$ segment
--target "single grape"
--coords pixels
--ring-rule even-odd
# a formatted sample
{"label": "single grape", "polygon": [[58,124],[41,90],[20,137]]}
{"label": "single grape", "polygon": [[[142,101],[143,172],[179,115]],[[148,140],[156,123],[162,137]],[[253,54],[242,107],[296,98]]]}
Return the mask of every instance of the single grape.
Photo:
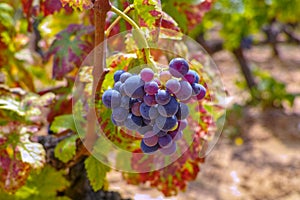
{"label": "single grape", "polygon": [[189,70],[189,65],[187,61],[185,59],[181,58],[175,58],[171,60],[169,64],[169,70],[171,74],[175,77],[179,78],[185,76]]}
{"label": "single grape", "polygon": [[157,93],[159,88],[157,83],[154,81],[150,81],[152,82],[146,82],[144,86],[144,89],[147,94],[152,95],[156,94]]}
{"label": "single grape", "polygon": [[144,94],[145,94],[144,89],[144,82],[138,75],[134,75],[130,77],[124,82],[124,90],[127,96],[134,98],[143,98]]}
{"label": "single grape", "polygon": [[119,88],[119,91],[122,96],[127,96],[127,95],[124,89],[124,83],[122,83]]}
{"label": "single grape", "polygon": [[139,116],[135,116],[133,113],[131,116],[132,121],[137,125],[140,127],[144,126],[143,125],[143,118]]}
{"label": "single grape", "polygon": [[201,89],[198,95],[196,97],[198,101],[199,99],[199,101],[203,99],[204,99],[204,98],[206,95],[206,88],[205,87],[201,85]]}
{"label": "single grape", "polygon": [[159,112],[158,111],[157,106],[152,106],[151,108],[150,106],[149,115],[150,119],[155,119],[159,116]]}
{"label": "single grape", "polygon": [[158,110],[159,114],[165,117],[170,117],[176,114],[178,110],[178,104],[177,100],[173,97],[171,97],[171,100],[165,105],[158,105]]}
{"label": "single grape", "polygon": [[168,71],[162,71],[161,73],[160,71],[159,77],[160,81],[164,83],[171,79],[172,77],[171,73]]}
{"label": "single grape", "polygon": [[122,107],[116,107],[118,108],[114,108],[112,112],[112,118],[116,121],[120,122],[124,122],[127,118],[129,113],[128,111],[129,110]]}
{"label": "single grape", "polygon": [[180,102],[179,104],[179,108],[176,114],[176,116],[178,120],[182,120],[187,118],[189,114],[189,110],[188,106],[184,103]]}
{"label": "single grape", "polygon": [[165,135],[161,137],[158,137],[158,143],[161,148],[167,148],[171,146],[173,142],[172,139],[172,137],[168,134]]}
{"label": "single grape", "polygon": [[150,146],[154,146],[157,145],[159,138],[158,140],[158,136],[155,136],[157,135],[152,132],[154,131],[147,131],[149,132],[145,133],[143,140],[146,145],[152,147]]}
{"label": "single grape", "polygon": [[177,141],[181,139],[183,134],[183,132],[178,130],[173,130],[175,131],[169,131],[168,134],[172,137],[173,141]]}
{"label": "single grape", "polygon": [[174,116],[170,117],[166,117],[160,116],[155,120],[155,123],[160,130],[168,131],[172,129],[176,126],[177,122],[177,118]]}
{"label": "single grape", "polygon": [[178,121],[178,125],[177,130],[180,131],[184,130],[187,126],[188,124],[187,119],[183,119],[185,120],[180,120]]}
{"label": "single grape", "polygon": [[122,74],[126,71],[122,70],[117,70],[114,74],[114,81],[117,82],[119,81],[121,74]]}
{"label": "single grape", "polygon": [[141,70],[140,75],[142,80],[146,82],[148,82],[152,80],[154,76],[154,71],[153,73],[152,69],[148,68],[145,68]]}
{"label": "single grape", "polygon": [[114,88],[113,89],[119,92],[120,92],[120,86],[123,84],[119,81],[114,84]]}
{"label": "single grape", "polygon": [[195,74],[196,72],[195,82],[193,83],[199,83],[200,78],[198,73],[196,71]]}
{"label": "single grape", "polygon": [[125,127],[130,130],[137,130],[142,127],[140,126],[138,126],[132,119],[132,114],[129,114],[127,118],[124,123]]}
{"label": "single grape", "polygon": [[136,116],[141,116],[140,109],[141,102],[136,102],[132,105],[131,110],[132,114],[134,114]]}
{"label": "single grape", "polygon": [[145,144],[143,140],[141,142],[141,150],[145,153],[149,154],[153,153],[159,149],[159,145],[157,144],[154,146],[150,147]]}
{"label": "single grape", "polygon": [[200,94],[201,90],[203,90],[203,86],[202,85],[197,83],[194,83],[191,85],[193,90],[192,95],[194,96],[198,96],[196,95]]}
{"label": "single grape", "polygon": [[197,73],[193,70],[189,70],[188,72],[184,77],[185,80],[191,84],[195,83],[197,75]]}
{"label": "single grape", "polygon": [[174,94],[178,92],[179,92],[180,88],[180,82],[176,79],[171,79],[166,82],[166,87],[169,92]]}
{"label": "single grape", "polygon": [[120,122],[114,120],[113,117],[114,116],[111,116],[111,120],[114,125],[117,126],[124,126],[124,121]]}
{"label": "single grape", "polygon": [[190,97],[191,99],[192,93],[192,88],[190,84],[189,83],[189,82],[183,80],[181,81],[180,82],[180,90],[176,93],[175,94],[177,98],[181,101],[185,101],[189,99]]}
{"label": "single grape", "polygon": [[102,101],[104,105],[108,108],[114,108],[120,106],[121,100],[121,95],[118,91],[111,89],[107,89],[109,90],[106,90],[102,96]]}
{"label": "single grape", "polygon": [[149,115],[150,109],[151,107],[147,105],[144,103],[143,102],[140,106],[140,110],[141,116],[145,119],[151,120],[149,119],[151,119]]}
{"label": "single grape", "polygon": [[142,135],[144,135],[146,132],[151,131],[152,131],[153,127],[149,125],[145,126],[144,126],[137,129],[138,132]]}
{"label": "single grape", "polygon": [[130,97],[126,96],[122,96],[121,98],[121,102],[120,106],[124,108],[129,109],[130,105]]}
{"label": "single grape", "polygon": [[160,151],[162,153],[165,155],[171,155],[175,153],[177,148],[177,146],[175,142],[173,142],[169,147],[165,148],[161,148]]}
{"label": "single grape", "polygon": [[161,105],[165,105],[171,100],[171,96],[170,93],[165,90],[158,90],[158,92],[155,96],[155,99],[157,103]]}
{"label": "single grape", "polygon": [[149,106],[153,106],[157,104],[156,100],[155,99],[155,95],[151,95],[147,94],[145,96],[144,94],[143,100],[145,104]]}
{"label": "single grape", "polygon": [[132,74],[128,72],[125,72],[121,74],[120,79],[121,83],[124,83],[128,78],[132,76]]}

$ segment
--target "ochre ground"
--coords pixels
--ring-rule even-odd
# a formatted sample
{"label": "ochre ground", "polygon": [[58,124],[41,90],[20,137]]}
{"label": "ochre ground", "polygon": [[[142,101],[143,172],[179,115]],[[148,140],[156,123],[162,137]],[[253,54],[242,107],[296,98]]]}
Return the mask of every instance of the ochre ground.
{"label": "ochre ground", "polygon": [[[119,191],[124,197],[140,200],[157,199],[198,200],[233,200],[237,199],[248,200],[300,200],[300,97],[298,97],[295,102],[294,106],[283,110],[275,109],[262,110],[258,108],[244,107],[242,119],[236,119],[241,128],[240,135],[243,138],[244,142],[241,146],[237,146],[223,134],[214,149],[208,156],[205,163],[201,167],[201,171],[195,181],[189,184],[186,192],[181,192],[178,196],[170,198],[163,198],[163,195],[155,189],[149,187],[144,185],[136,186],[127,185],[121,178],[119,173],[113,172],[108,176],[111,190]],[[300,47],[285,45],[279,47],[281,55],[280,59],[272,57],[272,52],[268,46],[255,47],[245,53],[253,67],[255,65],[270,72],[276,79],[287,84],[287,91],[294,93],[300,93]],[[222,75],[223,82],[234,102],[243,102],[248,95],[247,91],[242,91],[236,88],[235,82],[242,78],[239,74],[239,67],[230,53],[223,51],[215,54],[213,58],[219,67]]]}

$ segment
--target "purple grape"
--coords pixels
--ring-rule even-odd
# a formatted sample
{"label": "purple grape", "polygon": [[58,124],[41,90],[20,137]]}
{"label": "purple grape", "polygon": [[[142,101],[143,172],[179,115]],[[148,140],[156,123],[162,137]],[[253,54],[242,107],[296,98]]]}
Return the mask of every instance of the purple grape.
{"label": "purple grape", "polygon": [[165,90],[158,90],[158,92],[155,96],[155,99],[157,103],[161,105],[165,105],[171,100],[171,96],[170,93]]}
{"label": "purple grape", "polygon": [[149,106],[153,106],[157,104],[156,100],[155,99],[155,95],[150,95],[146,94],[146,96],[145,94],[143,100],[145,104]]}
{"label": "purple grape", "polygon": [[157,135],[158,137],[162,137],[168,134],[167,133],[166,131],[162,131],[162,130],[158,132]]}
{"label": "purple grape", "polygon": [[178,92],[179,92],[180,88],[180,82],[176,79],[171,79],[166,82],[166,87],[168,91],[174,94]]}
{"label": "purple grape", "polygon": [[116,107],[118,108],[114,108],[112,112],[112,117],[115,121],[119,122],[123,122],[127,119],[128,115],[129,114],[128,109],[127,109],[120,107]]}
{"label": "purple grape", "polygon": [[121,74],[120,78],[120,82],[123,83],[130,77],[132,76],[132,74],[128,72],[125,72]]}
{"label": "purple grape", "polygon": [[102,101],[104,105],[108,108],[114,108],[120,106],[121,102],[121,95],[118,91],[111,89],[107,89],[109,90],[106,90],[102,96]]}
{"label": "purple grape", "polygon": [[150,112],[151,107],[147,105],[144,103],[143,102],[140,106],[140,110],[141,116],[145,119],[146,119],[150,120],[149,112]]}
{"label": "purple grape", "polygon": [[176,126],[177,122],[177,118],[174,116],[170,117],[166,117],[160,116],[155,120],[155,123],[160,130],[168,131],[173,129]]}
{"label": "purple grape", "polygon": [[120,106],[124,108],[129,109],[130,105],[130,97],[126,96],[122,96],[121,98],[121,102]]}
{"label": "purple grape", "polygon": [[199,99],[199,101],[203,99],[204,99],[204,98],[206,95],[206,88],[205,87],[201,85],[202,86],[200,91],[198,95],[196,97],[198,101]]}
{"label": "purple grape", "polygon": [[156,94],[157,93],[159,88],[157,83],[154,81],[150,81],[152,82],[146,82],[144,86],[144,89],[147,94],[152,95]]}
{"label": "purple grape", "polygon": [[149,154],[153,153],[159,149],[159,145],[157,144],[154,146],[150,147],[145,144],[143,140],[141,142],[141,150],[145,153]]}
{"label": "purple grape", "polygon": [[180,90],[176,93],[175,94],[177,98],[181,101],[185,101],[189,99],[190,97],[191,99],[192,93],[192,88],[190,84],[188,83],[190,82],[185,81],[181,80],[183,81],[180,81]]}
{"label": "purple grape", "polygon": [[178,112],[177,111],[176,116],[178,120],[182,120],[187,118],[189,114],[189,110],[188,106],[184,103],[180,102]]}
{"label": "purple grape", "polygon": [[120,92],[120,86],[123,84],[119,81],[114,84],[114,88],[113,89]]}
{"label": "purple grape", "polygon": [[117,82],[119,81],[120,77],[125,71],[123,70],[119,70],[115,72],[114,75],[114,81]]}
{"label": "purple grape", "polygon": [[129,114],[127,118],[124,123],[125,127],[130,130],[137,130],[142,126],[139,126],[134,122],[132,118],[132,114]]}
{"label": "purple grape", "polygon": [[172,138],[169,134],[165,134],[167,135],[158,138],[158,143],[161,148],[167,148],[171,146],[173,142],[172,139]]}
{"label": "purple grape", "polygon": [[160,71],[159,78],[161,82],[166,82],[172,78],[172,76],[170,72],[168,71],[162,71],[161,73]]}
{"label": "purple grape", "polygon": [[142,135],[144,135],[146,132],[151,131],[152,131],[153,127],[149,125],[145,126],[144,126],[137,129],[138,132]]}
{"label": "purple grape", "polygon": [[191,85],[193,90],[192,93],[193,96],[198,96],[196,95],[200,94],[201,90],[203,90],[203,86],[202,85],[197,83],[194,83]]}
{"label": "purple grape", "polygon": [[127,95],[124,89],[124,83],[122,83],[119,88],[119,91],[122,96],[127,96]]}
{"label": "purple grape", "polygon": [[120,122],[114,120],[113,117],[114,116],[111,116],[111,120],[114,125],[117,126],[124,126],[124,121]]}
{"label": "purple grape", "polygon": [[143,118],[139,116],[136,116],[132,114],[131,117],[132,120],[137,126],[142,127],[143,123]]}
{"label": "purple grape", "polygon": [[141,116],[140,109],[141,102],[137,102],[133,104],[131,108],[131,113],[136,116]]}
{"label": "purple grape", "polygon": [[189,65],[187,61],[185,59],[181,58],[175,58],[171,60],[169,64],[169,70],[170,72],[173,76],[178,78],[183,77],[186,75],[189,70]]}
{"label": "purple grape", "polygon": [[145,119],[143,118],[144,125],[150,125],[151,124],[151,120],[149,119]]}
{"label": "purple grape", "polygon": [[178,110],[178,106],[179,104],[175,98],[173,97],[171,97],[171,100],[165,105],[158,105],[158,110],[159,114],[165,117],[170,117],[176,114]]}
{"label": "purple grape", "polygon": [[143,98],[144,94],[145,94],[144,89],[144,81],[140,79],[141,78],[137,75],[134,75],[130,77],[124,82],[124,90],[127,96],[134,98]]}
{"label": "purple grape", "polygon": [[199,83],[200,78],[197,72],[194,73],[196,73],[195,82],[193,83]]}
{"label": "purple grape", "polygon": [[153,73],[152,69],[148,68],[145,68],[141,70],[140,75],[142,80],[146,82],[148,82],[152,80],[154,76],[154,71]]}
{"label": "purple grape", "polygon": [[171,155],[175,153],[177,148],[176,143],[174,142],[169,146],[171,147],[165,148],[161,148],[160,151],[165,155]]}
{"label": "purple grape", "polygon": [[183,132],[178,130],[174,130],[176,131],[169,131],[168,134],[172,137],[173,141],[177,141],[181,139],[182,138]]}
{"label": "purple grape", "polygon": [[152,147],[150,146],[154,146],[157,145],[158,141],[158,136],[157,136],[152,132],[154,131],[150,131],[146,133],[145,134],[143,140],[146,145]]}
{"label": "purple grape", "polygon": [[182,120],[179,120],[178,122],[178,126],[176,130],[181,131],[185,129],[187,127],[188,123],[186,119]]}
{"label": "purple grape", "polygon": [[188,72],[184,77],[185,80],[191,84],[195,83],[197,74],[194,70],[189,70]]}
{"label": "purple grape", "polygon": [[151,108],[150,106],[149,115],[150,119],[156,119],[159,115],[159,114],[158,110],[156,106],[152,106]]}

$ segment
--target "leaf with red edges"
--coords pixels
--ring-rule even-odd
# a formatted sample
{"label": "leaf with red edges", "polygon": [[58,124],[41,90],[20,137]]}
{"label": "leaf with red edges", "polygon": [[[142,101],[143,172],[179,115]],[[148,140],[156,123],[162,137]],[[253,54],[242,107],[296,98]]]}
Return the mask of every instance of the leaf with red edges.
{"label": "leaf with red edges", "polygon": [[75,67],[79,67],[84,58],[92,49],[92,44],[88,43],[89,42],[82,40],[82,36],[93,32],[94,28],[91,26],[87,26],[75,24],[70,24],[67,28],[56,35],[56,38],[49,49],[47,54],[47,58],[53,55],[53,78],[58,79],[62,79],[68,72],[72,71]]}
{"label": "leaf with red edges", "polygon": [[75,9],[81,9],[79,10],[86,9],[90,9],[93,5],[92,1],[90,0],[60,0],[63,6],[66,6],[67,5]]}
{"label": "leaf with red edges", "polygon": [[1,165],[0,172],[0,188],[1,188],[5,191],[10,192],[14,192],[24,185],[26,181],[30,171],[30,165],[27,163],[22,162],[21,160],[13,159],[10,156],[6,149],[1,149],[0,152],[0,167]]}

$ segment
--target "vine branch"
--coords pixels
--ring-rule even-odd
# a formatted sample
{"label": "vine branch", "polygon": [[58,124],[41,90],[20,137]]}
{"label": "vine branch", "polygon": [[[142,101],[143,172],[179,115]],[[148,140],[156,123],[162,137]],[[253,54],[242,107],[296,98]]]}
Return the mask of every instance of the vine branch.
{"label": "vine branch", "polygon": [[109,0],[95,0],[94,5],[95,34],[94,53],[94,66],[92,74],[93,76],[92,99],[91,105],[90,105],[87,118],[88,123],[87,128],[87,132],[86,137],[84,142],[86,147],[89,152],[91,152],[94,144],[97,138],[97,135],[95,131],[95,127],[97,119],[96,112],[95,102],[97,102],[100,98],[99,91],[100,93],[102,84],[99,84],[99,77],[103,74],[105,66],[105,50],[102,45],[98,45],[104,41],[105,37],[105,21],[107,13],[111,8],[111,4],[110,4]]}
{"label": "vine branch", "polygon": [[[106,28],[105,34],[107,38],[109,36],[111,32],[113,27],[117,25],[116,24],[123,18],[120,16],[118,16],[110,25],[107,29]],[[134,6],[135,5],[131,4],[122,12],[125,14],[129,13],[134,7]]]}

